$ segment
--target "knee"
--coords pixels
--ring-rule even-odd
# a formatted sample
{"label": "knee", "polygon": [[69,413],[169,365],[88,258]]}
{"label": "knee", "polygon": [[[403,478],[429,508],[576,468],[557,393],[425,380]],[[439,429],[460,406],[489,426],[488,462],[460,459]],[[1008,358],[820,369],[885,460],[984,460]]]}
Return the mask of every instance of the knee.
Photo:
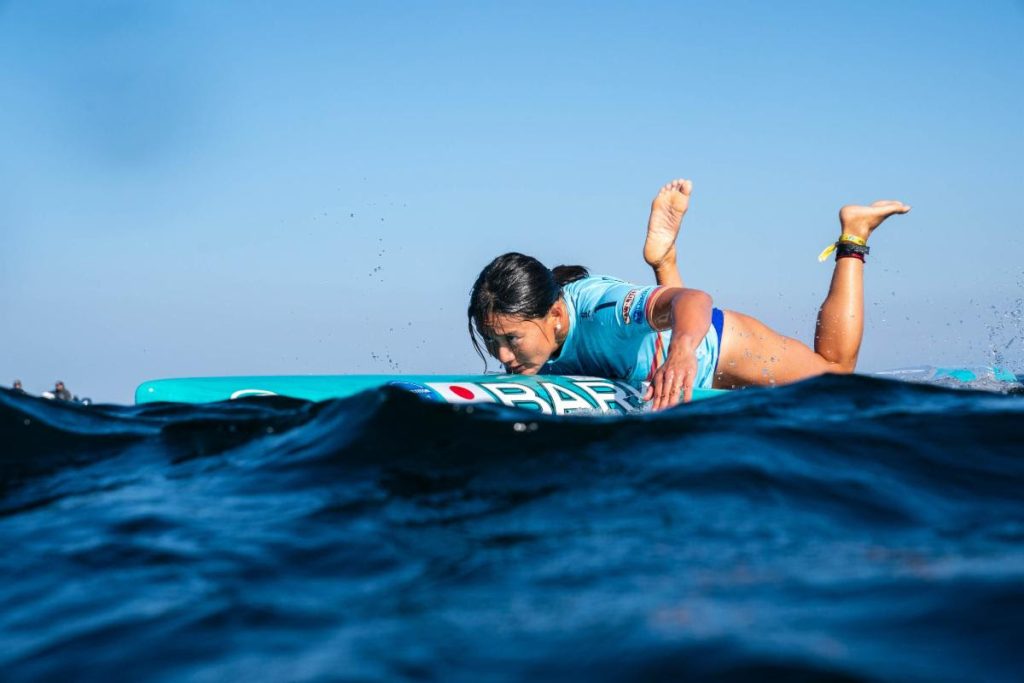
{"label": "knee", "polygon": [[826,373],[837,374],[851,374],[855,371],[856,361],[837,362],[829,362],[828,366],[825,370]]}

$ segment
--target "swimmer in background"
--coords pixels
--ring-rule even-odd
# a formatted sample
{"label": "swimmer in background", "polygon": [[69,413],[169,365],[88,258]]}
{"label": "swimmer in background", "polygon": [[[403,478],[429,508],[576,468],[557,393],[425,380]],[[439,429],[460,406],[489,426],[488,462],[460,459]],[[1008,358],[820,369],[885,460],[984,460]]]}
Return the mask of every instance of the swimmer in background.
{"label": "swimmer in background", "polygon": [[58,380],[55,384],[52,394],[54,399],[64,401],[71,401],[73,397],[72,393],[68,390],[66,388],[63,381]]}
{"label": "swimmer in background", "polygon": [[12,391],[19,393],[26,393],[22,387],[22,383],[20,379],[15,379],[12,385]]}
{"label": "swimmer in background", "polygon": [[691,399],[693,387],[724,388],[788,383],[826,373],[851,373],[855,368],[863,334],[863,274],[868,238],[887,217],[908,212],[911,208],[899,201],[880,201],[867,206],[846,205],[839,211],[840,237],[835,243],[836,261],[828,294],[819,310],[813,350],[798,340],[781,335],[750,315],[712,307],[711,297],[703,291],[684,288],[677,267],[675,244],[693,189],[689,180],[675,180],[662,187],[653,201],[644,250],[645,261],[653,268],[658,286],[643,287],[605,276],[592,276],[581,266],[560,266],[550,271],[534,258],[517,253],[501,255],[485,267],[474,284],[468,311],[470,337],[482,357],[481,344],[513,374],[592,375],[623,380],[645,390],[645,397],[656,411]]}

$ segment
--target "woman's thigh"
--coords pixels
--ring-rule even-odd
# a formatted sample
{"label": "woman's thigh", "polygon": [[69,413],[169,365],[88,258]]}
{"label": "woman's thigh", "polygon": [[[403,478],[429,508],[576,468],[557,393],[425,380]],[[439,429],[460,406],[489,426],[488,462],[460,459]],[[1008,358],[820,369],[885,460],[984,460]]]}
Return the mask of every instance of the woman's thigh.
{"label": "woman's thigh", "polygon": [[836,370],[833,365],[817,354],[805,344],[795,339],[781,335],[753,317],[733,311],[724,311],[723,332],[720,344],[720,352],[714,384],[718,388],[730,388],[753,385],[785,384]]}

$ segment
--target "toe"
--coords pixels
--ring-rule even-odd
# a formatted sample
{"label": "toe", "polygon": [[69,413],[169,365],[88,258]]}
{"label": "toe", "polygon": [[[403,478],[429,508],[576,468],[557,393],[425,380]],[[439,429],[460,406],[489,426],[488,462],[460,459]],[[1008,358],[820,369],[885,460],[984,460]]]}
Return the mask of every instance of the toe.
{"label": "toe", "polygon": [[888,202],[881,203],[884,210],[889,214],[896,213],[900,214],[907,213],[910,209],[910,207],[899,201],[886,201]]}

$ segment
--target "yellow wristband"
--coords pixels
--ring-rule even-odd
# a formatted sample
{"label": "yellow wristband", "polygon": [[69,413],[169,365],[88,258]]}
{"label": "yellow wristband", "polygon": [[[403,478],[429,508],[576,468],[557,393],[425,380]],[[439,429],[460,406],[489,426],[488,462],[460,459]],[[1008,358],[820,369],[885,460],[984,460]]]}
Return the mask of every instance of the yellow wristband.
{"label": "yellow wristband", "polygon": [[866,246],[866,240],[863,239],[854,235],[843,233],[837,241],[828,246],[819,254],[818,259],[819,262],[824,262],[836,249],[839,244],[843,242],[852,243],[861,246]]}

